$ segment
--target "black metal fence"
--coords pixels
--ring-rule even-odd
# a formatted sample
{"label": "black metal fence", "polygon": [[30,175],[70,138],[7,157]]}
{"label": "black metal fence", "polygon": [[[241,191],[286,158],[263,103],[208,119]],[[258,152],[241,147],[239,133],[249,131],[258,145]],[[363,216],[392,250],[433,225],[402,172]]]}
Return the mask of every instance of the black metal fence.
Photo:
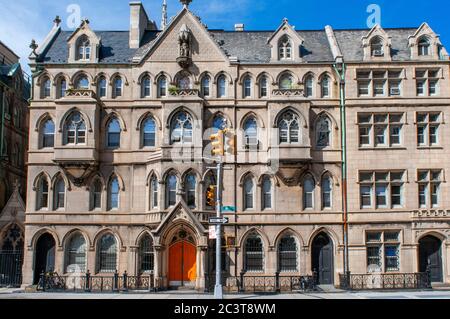
{"label": "black metal fence", "polygon": [[404,289],[431,289],[431,280],[430,275],[427,271],[423,273],[383,273],[361,274],[339,274],[340,282],[340,289],[357,290],[381,290]]}
{"label": "black metal fence", "polygon": [[0,250],[0,287],[20,287],[22,280],[22,269],[23,255],[22,251]]}
{"label": "black metal fence", "polygon": [[86,292],[108,292],[131,291],[155,291],[153,275],[146,275],[130,276],[125,272],[121,275],[116,272],[112,275],[98,275],[93,276],[88,272],[83,275],[75,274],[59,275],[56,273],[41,273],[38,285],[38,290],[45,291],[63,291]]}
{"label": "black metal fence", "polygon": [[[229,293],[272,293],[310,291],[316,290],[316,280],[314,275],[304,276],[295,276],[281,275],[279,272],[272,276],[264,276],[252,275],[241,273],[239,277],[223,275],[222,278],[222,284],[224,292]],[[205,287],[207,292],[214,290],[215,280],[215,274],[206,274],[206,283]]]}

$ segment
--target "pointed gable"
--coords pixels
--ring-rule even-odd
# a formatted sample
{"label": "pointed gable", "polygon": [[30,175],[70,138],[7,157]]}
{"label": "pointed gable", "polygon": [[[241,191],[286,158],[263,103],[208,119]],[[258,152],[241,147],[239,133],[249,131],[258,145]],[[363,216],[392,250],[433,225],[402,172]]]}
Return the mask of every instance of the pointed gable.
{"label": "pointed gable", "polygon": [[[391,61],[391,53],[392,39],[384,29],[380,25],[376,24],[369,32],[368,34],[362,37],[362,45],[364,52],[364,60],[367,61],[375,60],[376,61]],[[380,43],[380,49],[378,50],[373,47],[376,43]]]}
{"label": "pointed gable", "polygon": [[279,55],[279,50],[280,42],[284,41],[285,38],[291,41],[292,51],[292,57],[291,61],[302,62],[303,60],[301,56],[301,47],[305,41],[294,28],[294,27],[289,24],[288,19],[285,18],[280,26],[272,35],[268,40],[268,42],[271,48],[271,60],[272,62],[280,60]]}
{"label": "pointed gable", "polygon": [[0,229],[5,225],[12,223],[17,223],[23,226],[25,219],[25,204],[20,194],[19,190],[19,186],[16,182],[13,192],[10,197],[8,201],[3,209],[0,213]]}
{"label": "pointed gable", "polygon": [[[449,58],[448,54],[446,50],[441,43],[439,35],[434,32],[428,24],[425,21],[414,33],[408,37],[408,44],[411,50],[411,59],[425,59],[431,60],[444,59],[448,60]],[[419,43],[422,39],[429,43],[429,55],[419,55]]]}
{"label": "pointed gable", "polygon": [[[89,63],[98,63],[99,59],[99,53],[101,44],[101,40],[91,28],[90,29],[89,20],[85,19],[81,23],[79,27],[71,34],[67,40],[67,43],[69,47],[69,52],[68,63],[78,63],[82,62]],[[78,53],[79,40],[83,38],[88,39],[90,46],[90,58],[87,60],[79,61],[77,57]]]}
{"label": "pointed gable", "polygon": [[211,36],[207,29],[190,10],[186,6],[158,36],[144,52],[138,52],[133,60],[135,62],[141,62],[145,59],[152,61],[175,61],[179,56],[179,44],[178,40],[180,31],[184,25],[189,29],[192,35],[192,59],[194,63],[197,61],[204,61],[227,62],[228,58]]}

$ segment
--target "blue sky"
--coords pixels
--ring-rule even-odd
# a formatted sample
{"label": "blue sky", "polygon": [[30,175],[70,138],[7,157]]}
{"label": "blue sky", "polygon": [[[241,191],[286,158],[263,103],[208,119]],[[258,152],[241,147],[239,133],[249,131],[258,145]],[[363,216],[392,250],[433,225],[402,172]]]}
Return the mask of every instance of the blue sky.
{"label": "blue sky", "polygon": [[[441,40],[450,52],[450,1],[446,0],[328,0],[316,1],[290,0],[193,0],[190,9],[202,18],[209,28],[232,30],[235,23],[244,23],[247,30],[275,30],[285,16],[298,30],[307,29],[321,29],[328,24],[336,29],[349,28],[367,28],[367,7],[372,4],[378,5],[381,10],[381,27],[417,27],[424,21],[428,22],[435,32],[441,35]],[[18,0],[12,1],[2,0],[2,19],[0,19],[0,39],[22,57],[22,64],[27,63],[27,56],[30,51],[28,47],[32,38],[36,39],[39,45],[50,29],[54,18],[58,14],[63,20],[63,29],[69,30],[67,23],[70,13],[66,12],[70,4],[77,4],[81,10],[81,17],[89,18],[92,27],[97,30],[127,30],[129,23],[129,0]],[[151,18],[159,24],[161,17],[161,8],[162,0],[143,0],[144,5]],[[168,9],[169,17],[174,16],[182,8],[178,0],[168,0]]]}

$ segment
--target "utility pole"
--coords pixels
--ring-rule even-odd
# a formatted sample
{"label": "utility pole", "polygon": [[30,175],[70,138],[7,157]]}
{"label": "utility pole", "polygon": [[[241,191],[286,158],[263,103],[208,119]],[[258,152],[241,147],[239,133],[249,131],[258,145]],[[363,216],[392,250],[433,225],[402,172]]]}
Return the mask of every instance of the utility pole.
{"label": "utility pole", "polygon": [[[216,226],[216,282],[214,291],[214,295],[215,299],[223,299],[222,275],[221,262],[221,258],[222,224],[218,223]],[[223,166],[222,159],[220,159],[217,165],[217,183],[216,216],[220,220],[222,217],[222,184]]]}

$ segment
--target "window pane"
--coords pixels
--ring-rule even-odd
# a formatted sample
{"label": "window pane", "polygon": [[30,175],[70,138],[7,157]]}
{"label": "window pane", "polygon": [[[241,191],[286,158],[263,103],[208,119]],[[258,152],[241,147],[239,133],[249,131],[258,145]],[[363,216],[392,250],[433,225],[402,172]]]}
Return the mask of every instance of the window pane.
{"label": "window pane", "polygon": [[294,237],[291,236],[287,237],[281,238],[278,249],[279,257],[279,272],[295,272],[298,270],[297,263],[297,247],[296,242]]}
{"label": "window pane", "polygon": [[399,269],[399,246],[397,245],[386,245],[385,248],[385,267],[387,272],[392,271],[398,271]]}
{"label": "window pane", "polygon": [[263,261],[264,263],[264,258],[262,241],[259,237],[253,236],[247,239],[245,246],[245,270],[251,272],[258,272],[264,270]]}

